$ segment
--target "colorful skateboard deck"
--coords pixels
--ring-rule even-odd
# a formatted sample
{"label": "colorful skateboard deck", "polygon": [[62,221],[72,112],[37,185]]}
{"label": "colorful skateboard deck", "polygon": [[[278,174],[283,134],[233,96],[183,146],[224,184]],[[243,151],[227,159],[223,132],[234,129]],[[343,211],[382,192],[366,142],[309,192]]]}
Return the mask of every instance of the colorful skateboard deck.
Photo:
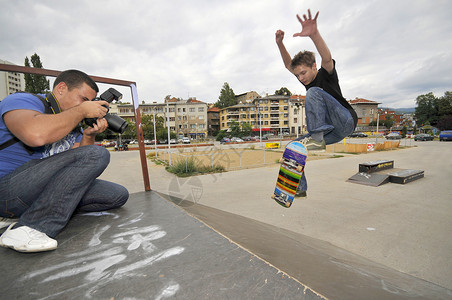
{"label": "colorful skateboard deck", "polygon": [[274,193],[272,197],[276,202],[285,207],[290,207],[292,203],[303,173],[307,157],[307,151],[304,145],[298,141],[293,141],[287,145],[280,161],[281,163],[280,169]]}

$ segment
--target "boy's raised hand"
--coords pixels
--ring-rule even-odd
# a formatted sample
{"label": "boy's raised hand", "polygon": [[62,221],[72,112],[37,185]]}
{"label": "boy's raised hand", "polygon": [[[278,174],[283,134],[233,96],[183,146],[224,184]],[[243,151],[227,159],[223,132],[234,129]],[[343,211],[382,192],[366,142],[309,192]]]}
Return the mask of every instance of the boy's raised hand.
{"label": "boy's raised hand", "polygon": [[303,14],[303,20],[297,13],[297,17],[302,26],[302,31],[293,35],[295,37],[304,37],[308,36],[309,37],[318,32],[317,27],[317,23],[316,21],[319,14],[319,12],[318,11],[313,19],[309,8],[308,10],[308,17],[306,17],[306,14]]}

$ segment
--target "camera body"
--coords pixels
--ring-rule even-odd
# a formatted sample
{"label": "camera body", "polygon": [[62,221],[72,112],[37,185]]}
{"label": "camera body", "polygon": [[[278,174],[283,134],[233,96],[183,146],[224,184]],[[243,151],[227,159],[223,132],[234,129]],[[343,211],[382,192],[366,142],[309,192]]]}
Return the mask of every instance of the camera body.
{"label": "camera body", "polygon": [[[108,124],[108,128],[114,132],[122,134],[125,130],[129,124],[125,120],[118,116],[107,113],[104,118],[106,119]],[[113,88],[109,88],[109,89],[96,98],[92,99],[92,101],[105,101],[109,103],[115,100],[118,101],[122,98],[122,94],[118,91]],[[86,118],[84,120],[85,124],[92,127],[97,122],[97,118]],[[108,110],[108,106],[103,106],[106,107]]]}

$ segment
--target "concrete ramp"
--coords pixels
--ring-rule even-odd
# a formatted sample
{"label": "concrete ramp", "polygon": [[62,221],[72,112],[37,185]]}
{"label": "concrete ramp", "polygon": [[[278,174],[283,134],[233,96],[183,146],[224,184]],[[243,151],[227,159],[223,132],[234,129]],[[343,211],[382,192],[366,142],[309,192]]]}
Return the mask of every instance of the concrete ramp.
{"label": "concrete ramp", "polygon": [[2,277],[0,275],[1,299],[325,299],[315,292],[213,230],[154,192],[133,193],[125,207],[107,212],[75,215],[67,227],[58,237],[59,246],[55,251],[30,254],[19,253],[10,249],[0,248],[0,263],[2,267]]}

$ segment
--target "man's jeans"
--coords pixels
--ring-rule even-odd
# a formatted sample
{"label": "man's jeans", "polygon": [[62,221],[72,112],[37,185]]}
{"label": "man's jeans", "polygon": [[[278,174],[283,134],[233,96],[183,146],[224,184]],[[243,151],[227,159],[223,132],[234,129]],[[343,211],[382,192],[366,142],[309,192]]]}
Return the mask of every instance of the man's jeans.
{"label": "man's jeans", "polygon": [[[340,141],[350,134],[354,131],[354,121],[350,112],[333,97],[322,89],[317,87],[311,87],[306,94],[306,122],[309,135],[318,132],[323,132],[323,135],[326,145],[335,143]],[[299,185],[298,190],[307,190],[307,182],[304,171]]]}
{"label": "man's jeans", "polygon": [[45,233],[50,237],[55,237],[65,226],[75,211],[87,212],[100,211],[119,207],[126,203],[129,196],[127,189],[120,185],[114,183],[96,179],[108,165],[110,160],[110,154],[105,148],[97,146],[83,146],[54,155],[44,159],[31,160],[0,179],[0,217],[16,218],[20,217],[18,224],[25,225]]}

